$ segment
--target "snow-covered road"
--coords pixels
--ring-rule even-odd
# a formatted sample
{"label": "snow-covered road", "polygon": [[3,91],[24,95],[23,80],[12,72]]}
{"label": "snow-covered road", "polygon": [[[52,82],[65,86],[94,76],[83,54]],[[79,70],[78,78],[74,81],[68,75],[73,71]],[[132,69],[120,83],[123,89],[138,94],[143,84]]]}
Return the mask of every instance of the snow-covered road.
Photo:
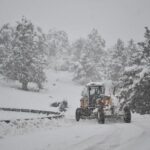
{"label": "snow-covered road", "polygon": [[120,122],[113,122],[107,121],[105,125],[97,124],[96,120],[82,120],[79,122],[77,122],[73,119],[68,119],[66,118],[49,122],[49,124],[46,123],[42,125],[43,129],[39,126],[36,130],[30,130],[30,127],[28,127],[29,132],[25,131],[21,133],[17,133],[17,129],[14,130],[14,136],[1,136],[0,141],[0,149],[5,150],[63,150],[119,150],[150,150],[150,125],[149,127],[150,121],[150,117],[148,116],[133,115],[133,119],[131,124]]}
{"label": "snow-covered road", "polygon": [[[21,90],[16,89],[17,85],[10,88],[10,83],[5,85],[4,83],[0,83],[0,103],[1,107],[24,108],[36,109],[49,110],[53,111],[54,108],[50,107],[50,103],[57,101],[67,100],[69,105],[68,111],[65,114],[65,118],[57,120],[51,120],[45,119],[41,120],[37,119],[29,121],[22,121],[9,123],[9,124],[0,122],[0,150],[150,150],[150,115],[143,115],[133,114],[132,118],[132,122],[129,124],[121,122],[114,122],[106,121],[106,124],[98,124],[96,120],[83,120],[76,122],[74,118],[75,109],[79,106],[80,94],[83,87],[76,84],[72,81],[72,75],[66,72],[56,72],[48,71],[49,82],[45,90],[39,93],[31,92],[25,92]],[[1,112],[0,119],[12,118],[24,118],[28,115],[30,118],[29,114],[20,114],[13,113],[10,115],[6,112],[2,114]]]}

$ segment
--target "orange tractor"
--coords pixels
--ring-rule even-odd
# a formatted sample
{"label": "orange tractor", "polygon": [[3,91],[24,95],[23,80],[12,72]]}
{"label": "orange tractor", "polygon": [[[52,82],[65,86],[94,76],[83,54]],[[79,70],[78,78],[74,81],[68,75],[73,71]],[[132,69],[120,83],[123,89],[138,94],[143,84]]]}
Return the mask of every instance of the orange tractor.
{"label": "orange tractor", "polygon": [[105,95],[105,85],[99,82],[92,82],[87,84],[82,92],[82,97],[80,100],[80,107],[76,109],[75,118],[76,116],[76,121],[78,121],[81,119],[92,119],[96,118],[98,122],[104,124],[105,122],[105,118],[111,117],[112,118],[118,118],[122,117],[124,120],[124,121],[128,123],[131,122],[131,115],[130,110],[128,106],[124,106],[121,111],[120,109],[119,109],[113,104],[111,96],[109,96]]}

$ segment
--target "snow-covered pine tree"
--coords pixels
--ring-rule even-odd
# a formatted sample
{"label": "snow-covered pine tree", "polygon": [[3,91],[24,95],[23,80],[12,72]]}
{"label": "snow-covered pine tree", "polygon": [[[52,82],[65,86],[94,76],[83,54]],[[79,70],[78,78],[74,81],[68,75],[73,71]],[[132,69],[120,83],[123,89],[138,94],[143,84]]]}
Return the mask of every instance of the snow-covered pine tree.
{"label": "snow-covered pine tree", "polygon": [[77,62],[78,61],[80,60],[81,56],[85,51],[86,41],[87,43],[86,39],[82,38],[81,38],[79,39],[78,39],[73,43],[71,47],[72,49],[73,61]]}
{"label": "snow-covered pine tree", "polygon": [[4,74],[4,71],[2,67],[10,60],[10,56],[11,56],[13,52],[12,50],[13,46],[14,34],[14,28],[9,25],[11,24],[5,24],[1,27],[0,32],[0,73],[3,74]]}
{"label": "snow-covered pine tree", "polygon": [[144,42],[137,43],[139,44],[141,48],[143,53],[141,59],[142,67],[142,71],[140,73],[140,79],[138,83],[136,85],[135,90],[135,94],[134,94],[132,103],[135,107],[136,111],[137,111],[143,114],[148,113],[150,113],[150,31],[148,27],[145,27],[145,31],[146,30],[144,35],[145,39]]}
{"label": "snow-covered pine tree", "polygon": [[136,65],[140,64],[141,51],[140,50],[137,46],[137,45],[132,38],[128,43],[128,44],[126,48],[127,56],[126,54],[127,58],[127,61],[126,66],[131,66],[135,64],[138,64]]}
{"label": "snow-covered pine tree", "polygon": [[68,64],[67,64],[69,60],[69,53],[70,53],[68,36],[66,32],[64,31],[50,30],[48,34],[47,35],[48,49],[49,57],[49,61],[50,67],[60,70],[65,70],[65,68],[68,69]]}
{"label": "snow-covered pine tree", "polygon": [[105,42],[101,37],[98,32],[98,30],[94,29],[88,34],[87,43],[85,49],[88,56],[90,58],[96,63],[94,64],[98,64],[101,65],[99,64],[101,57],[102,57],[104,52]]}
{"label": "snow-covered pine tree", "polygon": [[99,76],[99,72],[96,69],[95,65],[89,58],[86,54],[83,54],[79,61],[76,64],[74,68],[75,69],[74,76],[73,80],[81,84],[85,84],[89,82],[96,81],[98,81],[102,78]]}
{"label": "snow-covered pine tree", "polygon": [[103,65],[104,63],[102,59],[104,55],[105,51],[104,53],[105,42],[101,37],[96,29],[93,29],[86,39],[80,39],[76,41],[73,48],[75,56],[74,57],[75,63],[75,67],[74,74],[75,72],[74,80],[75,80],[83,84],[84,84],[91,81],[99,81],[103,78],[104,74],[104,70],[101,68],[105,67]]}
{"label": "snow-covered pine tree", "polygon": [[117,82],[118,82],[119,78],[122,76],[124,69],[126,65],[126,61],[127,59],[126,54],[126,50],[124,44],[124,42],[120,39],[118,39],[116,44],[115,45],[112,49],[111,56],[111,63],[109,67],[111,71],[111,73],[110,71],[112,81]]}
{"label": "snow-covered pine tree", "polygon": [[2,67],[4,71],[3,74],[7,77],[13,80],[18,80],[22,85],[22,89],[27,91],[28,87],[27,87],[29,82],[33,82],[37,84],[40,89],[42,84],[46,79],[45,74],[43,70],[45,65],[46,59],[44,51],[45,44],[44,41],[44,35],[39,32],[32,23],[25,18],[24,17],[20,20],[22,21],[17,22],[17,26],[14,29],[13,39],[11,53]]}
{"label": "snow-covered pine tree", "polygon": [[120,78],[118,83],[116,87],[119,89],[119,97],[120,101],[122,104],[127,103],[129,102],[130,104],[132,94],[134,93],[134,88],[133,88],[138,80],[139,80],[139,75],[142,70],[141,63],[141,59],[142,53],[140,48],[135,44],[133,40],[130,40],[126,48],[127,52],[127,62],[125,68],[123,72],[123,74]]}
{"label": "snow-covered pine tree", "polygon": [[121,77],[120,92],[119,97],[121,102],[124,104],[125,103],[129,103],[132,109],[133,110],[140,113],[150,113],[150,52],[150,31],[147,27],[146,29],[145,36],[145,41],[139,43],[140,47],[131,55],[131,59],[129,66],[125,68],[124,74],[122,78]]}

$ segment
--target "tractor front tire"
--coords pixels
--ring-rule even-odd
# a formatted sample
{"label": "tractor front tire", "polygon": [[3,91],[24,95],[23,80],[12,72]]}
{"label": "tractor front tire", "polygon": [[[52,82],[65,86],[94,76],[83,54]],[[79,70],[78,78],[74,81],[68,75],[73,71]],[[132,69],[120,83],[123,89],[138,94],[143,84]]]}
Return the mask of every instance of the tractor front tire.
{"label": "tractor front tire", "polygon": [[105,116],[103,111],[101,110],[99,110],[97,115],[97,119],[99,124],[104,124],[105,122]]}
{"label": "tractor front tire", "polygon": [[124,122],[126,123],[130,123],[131,121],[131,112],[129,108],[129,107],[126,106],[124,109]]}
{"label": "tractor front tire", "polygon": [[76,121],[79,121],[81,117],[81,108],[77,108],[76,111]]}

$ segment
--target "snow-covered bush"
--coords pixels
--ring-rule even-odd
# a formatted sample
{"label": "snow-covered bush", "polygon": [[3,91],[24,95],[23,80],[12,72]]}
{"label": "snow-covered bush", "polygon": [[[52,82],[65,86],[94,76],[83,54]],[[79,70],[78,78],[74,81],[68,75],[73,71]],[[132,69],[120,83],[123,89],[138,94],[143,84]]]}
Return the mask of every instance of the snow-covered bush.
{"label": "snow-covered bush", "polygon": [[54,102],[50,105],[53,107],[59,107],[60,103],[61,102]]}
{"label": "snow-covered bush", "polygon": [[54,107],[58,107],[60,112],[65,112],[67,110],[68,106],[68,101],[66,100],[64,100],[60,102],[55,102],[51,103],[51,106]]}
{"label": "snow-covered bush", "polygon": [[68,107],[68,103],[67,100],[64,100],[60,103],[59,108],[60,113],[61,112],[65,112],[66,111]]}

